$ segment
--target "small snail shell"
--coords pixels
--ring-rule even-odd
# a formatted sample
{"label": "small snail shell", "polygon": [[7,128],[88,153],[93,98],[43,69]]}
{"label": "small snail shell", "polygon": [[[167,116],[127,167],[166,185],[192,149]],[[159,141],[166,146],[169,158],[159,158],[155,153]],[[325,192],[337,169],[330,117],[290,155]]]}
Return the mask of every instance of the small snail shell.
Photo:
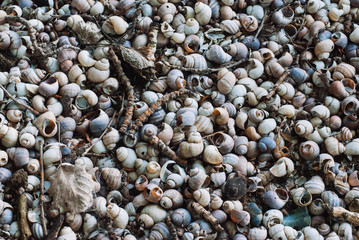
{"label": "small snail shell", "polygon": [[[239,21],[237,20],[231,20],[227,19],[229,20],[225,20],[220,23],[220,28],[224,31],[230,34],[236,35],[241,33],[240,30],[241,25]],[[232,53],[231,55],[233,56]]]}
{"label": "small snail shell", "polygon": [[173,20],[174,16],[176,12],[176,6],[172,3],[166,3],[162,5],[158,8],[158,9],[157,13],[159,17],[160,17],[162,21],[167,21],[165,22],[171,23]]}
{"label": "small snail shell", "polygon": [[330,112],[328,108],[323,105],[316,105],[318,106],[314,106],[310,111],[313,116],[314,117],[318,117],[322,119],[326,119],[330,117]]}
{"label": "small snail shell", "polygon": [[298,206],[301,207],[305,207],[312,203],[312,197],[311,193],[306,190],[306,189],[302,187],[291,190],[290,193],[292,194],[294,203]]}
{"label": "small snail shell", "polygon": [[305,137],[310,135],[313,131],[313,126],[309,121],[305,120],[300,120],[296,122],[295,127],[294,129],[296,133],[300,136],[301,136]]}
{"label": "small snail shell", "polygon": [[206,58],[210,61],[214,62],[218,64],[222,64],[228,62],[232,59],[232,56],[226,53],[225,52],[221,46],[217,45],[212,45],[206,53]]}
{"label": "small snail shell", "polygon": [[332,137],[328,137],[325,141],[325,145],[327,150],[330,154],[334,156],[338,156],[339,155],[345,151],[345,148],[343,144],[339,142],[336,138]]}
{"label": "small snail shell", "polygon": [[57,126],[55,116],[52,111],[48,111],[37,117],[37,118],[35,121],[35,125],[38,129],[41,135],[42,135],[45,137],[51,137],[55,135],[57,131]]}
{"label": "small snail shell", "polygon": [[191,216],[190,212],[186,209],[182,208],[177,208],[179,209],[174,210],[171,216],[171,219],[174,224],[179,227],[187,227],[191,222]]}
{"label": "small snail shell", "polygon": [[279,96],[286,100],[289,100],[293,98],[295,94],[295,90],[293,86],[289,83],[284,83],[280,85],[279,84],[278,90],[277,92]]}
{"label": "small snail shell", "polygon": [[317,198],[316,200],[315,198],[309,206],[309,210],[311,214],[316,215],[320,215],[324,213],[325,211],[324,206],[323,208],[324,202],[321,198]]}
{"label": "small snail shell", "polygon": [[287,191],[283,189],[279,188],[277,188],[273,191],[267,191],[264,195],[263,197],[265,202],[270,208],[275,209],[280,209],[286,204],[289,199],[289,196]]}
{"label": "small snail shell", "polygon": [[57,239],[60,240],[76,240],[77,236],[76,238],[76,233],[69,227],[66,226],[62,228]]}
{"label": "small snail shell", "polygon": [[160,173],[161,167],[157,162],[152,161],[147,164],[145,173],[147,178],[150,180],[154,178],[155,178],[159,177]]}
{"label": "small snail shell", "polygon": [[80,214],[76,214],[66,213],[65,222],[70,226],[72,230],[76,232],[77,231],[81,228],[82,224],[82,216]]}
{"label": "small snail shell", "polygon": [[207,67],[207,63],[206,59],[202,55],[194,53],[189,55],[184,56],[182,60],[182,64],[184,67],[193,68],[201,70],[202,69],[206,69]]}
{"label": "small snail shell", "polygon": [[225,154],[231,152],[234,146],[234,141],[230,135],[223,133],[215,133],[212,139],[213,142],[217,147],[221,154]]}
{"label": "small snail shell", "polygon": [[142,209],[139,219],[139,221],[144,223],[145,224],[145,228],[149,228],[153,226],[154,224],[155,223],[163,221],[166,218],[167,214],[166,210],[161,207],[158,205],[149,204]]}
{"label": "small snail shell", "polygon": [[85,50],[81,51],[80,51],[77,57],[78,57],[78,60],[81,66],[86,67],[91,67],[95,65],[97,61],[91,57],[89,52]]}
{"label": "small snail shell", "polygon": [[294,171],[294,165],[292,160],[286,157],[283,157],[279,159],[269,170],[275,177],[282,177]]}
{"label": "small snail shell", "polygon": [[6,165],[8,161],[8,155],[5,151],[1,150],[0,151],[0,165],[1,167]]}
{"label": "small snail shell", "polygon": [[266,228],[270,228],[276,224],[281,224],[283,221],[283,215],[281,211],[275,209],[271,209],[271,210],[266,211],[263,216],[263,221],[262,219],[263,224]]}
{"label": "small snail shell", "polygon": [[6,115],[7,119],[10,121],[14,123],[18,123],[17,122],[21,121],[22,117],[22,112],[19,110],[13,110],[9,109],[11,110],[7,110]]}
{"label": "small snail shell", "polygon": [[102,89],[105,94],[110,95],[111,95],[111,93],[115,92],[119,87],[119,83],[117,79],[113,78],[109,77],[111,78],[106,79],[102,84]]}
{"label": "small snail shell", "polygon": [[113,221],[113,223],[114,227],[123,229],[127,226],[129,219],[128,213],[125,210],[125,209],[119,207],[118,205],[114,203],[110,203],[107,207],[107,213]]}
{"label": "small snail shell", "polygon": [[218,90],[223,94],[227,94],[231,92],[236,82],[236,78],[234,74],[226,69],[225,67],[218,72],[217,77],[218,81],[217,86]]}
{"label": "small snail shell", "polygon": [[259,134],[264,135],[265,135],[271,132],[275,129],[277,125],[275,120],[272,118],[269,118],[265,119],[259,124],[257,129]]}
{"label": "small snail shell", "polygon": [[208,206],[210,202],[210,192],[209,194],[208,190],[201,188],[203,189],[199,189],[195,191],[194,190],[193,196],[196,201],[204,207]]}
{"label": "small snail shell", "polygon": [[110,128],[108,132],[104,135],[103,140],[104,145],[105,145],[108,150],[113,150],[116,146],[116,145],[119,141],[120,140],[120,136],[118,130],[111,128]]}
{"label": "small snail shell", "polygon": [[119,35],[124,34],[128,27],[129,26],[127,22],[122,18],[118,16],[113,16],[106,20],[102,26],[102,28],[105,32],[109,34],[114,35],[118,34]]}
{"label": "small snail shell", "polygon": [[82,90],[77,96],[75,100],[75,104],[77,108],[81,110],[85,110],[97,104],[98,102],[98,98],[96,94],[91,90]]}
{"label": "small snail shell", "polygon": [[35,144],[36,140],[35,142],[35,136],[29,133],[23,133],[25,134],[21,134],[19,140],[20,145],[26,148],[32,148]]}
{"label": "small snail shell", "polygon": [[349,35],[349,38],[352,42],[357,44],[358,42],[359,44],[359,28],[355,28],[353,32]]}
{"label": "small snail shell", "polygon": [[244,29],[248,32],[253,32],[257,30],[258,26],[258,22],[257,18],[251,15],[249,15],[242,19],[242,22],[241,22]]}
{"label": "small snail shell", "polygon": [[160,199],[160,204],[163,208],[168,209],[175,209],[179,207],[183,204],[183,198],[182,194],[178,191],[174,189],[167,189],[163,194],[163,196],[161,200]]}
{"label": "small snail shell", "polygon": [[[51,143],[47,145],[46,145],[43,158],[44,158],[44,164],[45,166],[49,166],[54,163],[61,160],[62,156],[59,143],[55,142],[56,143]],[[35,146],[36,148],[36,144],[37,144],[36,142]],[[37,138],[39,138],[38,136]],[[43,141],[42,139],[41,141]]]}
{"label": "small snail shell", "polygon": [[321,177],[319,176],[314,176],[310,179],[312,180],[307,181],[304,185],[305,189],[309,192],[314,195],[315,194],[320,194],[325,190],[325,186],[323,181]]}
{"label": "small snail shell", "polygon": [[12,161],[14,161],[16,167],[20,168],[28,164],[29,162],[29,152],[26,148],[16,147],[18,148],[13,147],[6,150],[9,157]]}
{"label": "small snail shell", "polygon": [[234,139],[234,151],[239,155],[243,155],[247,153],[248,149],[248,138],[244,136],[239,136],[241,137],[235,136]]}
{"label": "small snail shell", "polygon": [[198,156],[200,154],[201,154],[204,148],[201,135],[197,132],[190,132],[188,135],[188,137],[187,142],[182,142],[179,146],[179,152],[182,157],[187,158]]}
{"label": "small snail shell", "polygon": [[213,117],[215,122],[220,125],[223,125],[227,123],[229,119],[229,114],[227,110],[227,109],[218,107],[220,108],[215,108],[213,112],[212,117]]}
{"label": "small snail shell", "polygon": [[196,35],[190,35],[186,37],[184,43],[184,48],[187,52],[192,53],[197,52],[200,46],[200,38]]}
{"label": "small snail shell", "polygon": [[174,69],[170,71],[167,76],[167,85],[171,88],[175,90],[177,90],[184,87],[186,83],[185,79],[184,81],[184,76],[182,72],[180,70]]}
{"label": "small snail shell", "polygon": [[155,184],[154,183],[150,183],[146,186],[146,190],[142,192],[146,200],[150,202],[155,203],[159,201],[160,201],[163,196],[163,192],[161,188]]}
{"label": "small snail shell", "polygon": [[46,97],[49,97],[54,95],[57,93],[59,88],[59,84],[57,79],[53,77],[50,77],[50,78],[46,80],[39,85],[38,92],[42,95]]}
{"label": "small snail shell", "polygon": [[107,202],[105,198],[100,196],[94,199],[93,207],[95,208],[95,212],[100,216],[102,217],[106,216],[107,212]]}
{"label": "small snail shell", "polygon": [[203,156],[204,161],[210,164],[221,164],[223,161],[223,157],[221,153],[219,151],[217,147],[213,145],[209,145],[204,149]]}
{"label": "small snail shell", "polygon": [[186,23],[185,27],[185,31],[184,29],[186,35],[196,34],[199,30],[199,24],[197,20],[193,18],[189,18]]}
{"label": "small snail shell", "polygon": [[241,225],[243,227],[247,226],[250,222],[250,214],[246,211],[240,211],[236,209],[233,209],[230,214],[231,220],[237,224]]}
{"label": "small snail shell", "polygon": [[348,182],[350,186],[355,187],[359,186],[359,184],[358,171],[356,170],[354,171],[349,175]]}
{"label": "small snail shell", "polygon": [[318,43],[315,47],[315,54],[318,58],[319,60],[323,60],[328,58],[330,55],[330,54],[334,49],[334,44],[332,40],[328,39],[327,39]]}
{"label": "small snail shell", "polygon": [[25,81],[30,83],[37,84],[46,76],[46,71],[40,69],[28,68],[21,71],[21,79]]}
{"label": "small snail shell", "polygon": [[91,121],[89,127],[90,131],[94,134],[95,137],[99,137],[106,128],[110,120],[108,115],[102,110],[97,110],[94,115],[94,119],[92,120]]}
{"label": "small snail shell", "polygon": [[248,75],[250,78],[257,79],[264,73],[264,67],[262,63],[259,60],[252,58],[248,60],[249,64],[247,67]]}
{"label": "small snail shell", "polygon": [[121,181],[122,175],[120,171],[118,169],[114,168],[102,168],[101,171],[102,175],[106,182],[109,188],[114,190],[118,189],[121,185]]}
{"label": "small snail shell", "polygon": [[109,71],[110,65],[109,60],[105,58],[103,58],[95,63],[94,66],[89,69],[86,73],[86,75],[89,81],[96,83],[101,83],[108,79],[110,75],[110,69]]}
{"label": "small snail shell", "polygon": [[188,181],[189,187],[194,190],[196,190],[200,188],[204,185],[206,185],[209,183],[210,179],[208,175],[202,170],[197,168],[194,168],[190,170],[190,177]]}
{"label": "small snail shell", "polygon": [[313,141],[308,141],[301,143],[299,147],[299,153],[301,157],[307,160],[311,160],[314,159],[319,156],[320,150],[318,144]]}
{"label": "small snail shell", "polygon": [[195,5],[195,17],[197,21],[198,21],[200,25],[204,25],[208,24],[210,20],[212,15],[212,11],[210,7],[207,5],[201,2],[197,2]]}

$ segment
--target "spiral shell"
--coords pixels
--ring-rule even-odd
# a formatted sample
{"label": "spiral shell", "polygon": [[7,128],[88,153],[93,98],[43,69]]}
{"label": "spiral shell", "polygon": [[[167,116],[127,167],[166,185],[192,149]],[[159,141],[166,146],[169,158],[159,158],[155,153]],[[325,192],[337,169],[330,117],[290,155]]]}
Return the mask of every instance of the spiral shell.
{"label": "spiral shell", "polygon": [[102,175],[106,182],[108,187],[111,189],[115,190],[120,188],[121,184],[121,180],[122,176],[121,172],[118,169],[114,168],[102,168],[101,171]]}

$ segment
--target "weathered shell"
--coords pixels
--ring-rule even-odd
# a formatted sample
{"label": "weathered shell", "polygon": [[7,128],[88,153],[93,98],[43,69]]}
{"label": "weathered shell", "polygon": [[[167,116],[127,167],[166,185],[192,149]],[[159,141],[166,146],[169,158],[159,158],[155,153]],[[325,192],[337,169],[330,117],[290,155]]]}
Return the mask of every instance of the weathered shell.
{"label": "weathered shell", "polygon": [[102,168],[101,171],[102,175],[106,182],[108,187],[111,189],[115,190],[120,188],[121,184],[121,180],[122,176],[121,172],[118,169],[114,168]]}

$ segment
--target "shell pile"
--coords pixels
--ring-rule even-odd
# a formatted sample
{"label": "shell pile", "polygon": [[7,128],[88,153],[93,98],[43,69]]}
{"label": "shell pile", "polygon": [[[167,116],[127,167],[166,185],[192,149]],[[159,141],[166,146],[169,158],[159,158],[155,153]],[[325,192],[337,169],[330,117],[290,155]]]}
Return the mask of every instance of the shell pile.
{"label": "shell pile", "polygon": [[321,240],[359,239],[359,117],[359,103],[357,92],[359,80],[359,0],[338,0],[150,0],[146,1],[124,0],[3,0],[0,9],[0,239],[124,239],[162,239]]}

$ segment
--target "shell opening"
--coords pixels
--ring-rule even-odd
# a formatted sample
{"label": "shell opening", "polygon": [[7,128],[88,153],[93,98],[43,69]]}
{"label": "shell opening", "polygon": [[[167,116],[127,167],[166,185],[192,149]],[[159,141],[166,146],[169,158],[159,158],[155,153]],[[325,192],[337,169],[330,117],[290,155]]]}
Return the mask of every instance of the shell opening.
{"label": "shell opening", "polygon": [[54,121],[50,120],[45,120],[43,124],[44,133],[47,135],[51,134],[55,128],[56,127],[56,123]]}

